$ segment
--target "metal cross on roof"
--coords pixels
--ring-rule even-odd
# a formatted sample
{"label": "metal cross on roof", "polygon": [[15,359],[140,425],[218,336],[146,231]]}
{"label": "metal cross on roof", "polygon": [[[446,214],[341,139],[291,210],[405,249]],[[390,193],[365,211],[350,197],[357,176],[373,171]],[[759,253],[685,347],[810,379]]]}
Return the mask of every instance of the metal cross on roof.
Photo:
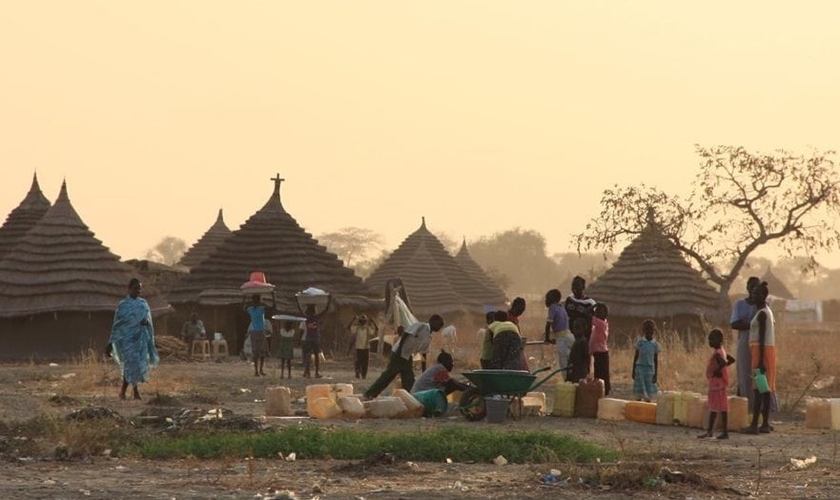
{"label": "metal cross on roof", "polygon": [[275,184],[274,191],[276,194],[279,193],[280,188],[280,184],[285,180],[284,178],[280,178],[279,173],[277,173],[275,178],[270,178],[270,180],[274,181]]}

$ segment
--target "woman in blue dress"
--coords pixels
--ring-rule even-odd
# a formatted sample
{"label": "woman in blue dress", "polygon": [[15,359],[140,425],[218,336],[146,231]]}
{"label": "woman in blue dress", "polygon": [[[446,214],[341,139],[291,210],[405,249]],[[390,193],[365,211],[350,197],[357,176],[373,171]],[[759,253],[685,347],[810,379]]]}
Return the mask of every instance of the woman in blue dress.
{"label": "woman in blue dress", "polygon": [[142,285],[138,278],[132,278],[128,285],[128,294],[117,305],[108,346],[108,351],[115,361],[121,368],[123,379],[122,387],[119,395],[120,399],[126,399],[126,393],[129,383],[133,388],[133,397],[137,400],[141,399],[138,387],[138,383],[148,381],[149,371],[150,366],[159,364],[159,356],[154,343],[154,331],[150,309],[146,300],[140,297]]}

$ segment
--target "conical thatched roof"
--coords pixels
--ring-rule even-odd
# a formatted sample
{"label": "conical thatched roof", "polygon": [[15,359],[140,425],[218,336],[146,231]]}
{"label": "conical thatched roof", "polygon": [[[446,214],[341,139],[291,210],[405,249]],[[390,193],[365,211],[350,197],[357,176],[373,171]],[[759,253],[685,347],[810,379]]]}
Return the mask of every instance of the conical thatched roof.
{"label": "conical thatched roof", "polygon": [[10,251],[14,246],[46,213],[50,209],[51,204],[41,191],[37,178],[37,174],[34,174],[30,190],[18,206],[11,211],[2,227],[0,227],[0,258]]}
{"label": "conical thatched roof", "polygon": [[503,306],[507,299],[505,293],[497,284],[471,256],[467,248],[466,240],[464,239],[460,248],[455,257],[455,259],[468,275],[483,285],[488,292],[488,297],[494,296],[495,300],[490,302],[486,302],[487,305]]}
{"label": "conical thatched roof", "polygon": [[269,281],[277,286],[278,308],[295,306],[294,294],[310,287],[320,288],[332,294],[336,304],[370,305],[372,294],[350,268],[346,268],[337,256],[329,252],[298,224],[281,204],[280,187],[281,179],[277,176],[274,190],[266,204],[235,231],[203,261],[191,269],[190,273],[170,292],[168,298],[173,304],[200,303],[211,305],[233,304],[243,301],[239,286],[248,279],[250,271],[262,270]]}
{"label": "conical thatched roof", "polygon": [[204,260],[232,233],[223,220],[223,212],[220,208],[215,222],[199,239],[194,245],[187,250],[180,260],[179,264],[188,268],[194,267]]}
{"label": "conical thatched roof", "polygon": [[[127,285],[134,272],[97,239],[84,223],[70,202],[64,182],[59,195],[54,204],[41,219],[0,262],[0,317],[14,317],[53,312],[72,311],[92,312],[113,311],[118,301],[125,297]],[[154,311],[169,309],[154,289],[146,288],[143,294]]]}
{"label": "conical thatched roof", "polygon": [[791,291],[787,287],[772,271],[768,266],[767,272],[761,279],[761,281],[767,282],[769,291],[771,296],[787,300],[791,300],[795,298]]}
{"label": "conical thatched roof", "polygon": [[660,232],[655,224],[651,224],[623,250],[615,263],[593,283],[587,287],[587,293],[598,301],[609,305],[611,317],[649,318],[667,318],[682,315],[717,317],[719,306],[719,295],[683,257],[679,250]]}
{"label": "conical thatched roof", "polygon": [[366,284],[374,290],[384,290],[385,283],[391,279],[402,278],[409,296],[412,310],[415,315],[424,316],[435,313],[444,314],[452,312],[468,312],[483,313],[482,305],[504,305],[504,296],[489,290],[481,283],[470,275],[427,228],[423,219],[420,228],[406,238],[400,245],[366,280]]}

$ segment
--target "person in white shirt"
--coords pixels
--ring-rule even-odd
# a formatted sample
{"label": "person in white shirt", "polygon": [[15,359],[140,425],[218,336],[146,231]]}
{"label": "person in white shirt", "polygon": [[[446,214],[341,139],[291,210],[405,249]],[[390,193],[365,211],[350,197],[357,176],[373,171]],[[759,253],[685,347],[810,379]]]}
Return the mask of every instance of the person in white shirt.
{"label": "person in white shirt", "polygon": [[363,395],[366,400],[375,398],[394,380],[396,376],[400,375],[402,386],[405,390],[410,391],[414,383],[415,378],[412,359],[415,353],[426,355],[429,349],[432,333],[440,331],[444,325],[444,319],[436,314],[431,316],[428,323],[419,322],[411,325],[407,328],[398,330],[400,334],[399,339],[392,348],[386,368],[373,384]]}

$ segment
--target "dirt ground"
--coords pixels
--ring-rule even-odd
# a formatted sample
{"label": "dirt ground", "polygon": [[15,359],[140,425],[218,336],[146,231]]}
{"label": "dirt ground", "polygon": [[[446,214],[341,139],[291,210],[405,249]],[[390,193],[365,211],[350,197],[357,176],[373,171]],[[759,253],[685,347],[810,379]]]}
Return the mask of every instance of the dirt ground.
{"label": "dirt ground", "polygon": [[[266,419],[269,425],[334,425],[397,429],[415,432],[443,426],[492,427],[511,431],[545,429],[578,437],[620,451],[625,469],[636,462],[653,462],[671,470],[672,482],[649,488],[594,487],[577,484],[544,484],[541,479],[555,468],[561,479],[595,469],[607,474],[619,467],[613,464],[573,465],[561,462],[554,464],[497,465],[492,463],[461,463],[454,456],[451,463],[407,463],[376,456],[367,461],[311,460],[143,460],[101,456],[73,462],[51,460],[43,457],[12,457],[0,472],[0,498],[37,499],[112,499],[116,498],[171,499],[247,499],[260,498],[337,499],[471,499],[502,498],[532,499],[549,497],[586,499],[657,498],[701,499],[714,498],[837,498],[840,493],[836,432],[804,429],[804,414],[776,414],[773,434],[754,436],[735,434],[727,441],[697,440],[697,429],[617,422],[533,416],[500,424],[470,423],[460,417],[408,420],[312,421],[305,419]],[[269,362],[266,377],[254,377],[251,364],[232,358],[223,362],[165,362],[153,372],[151,383],[143,385],[144,401],[119,401],[114,384],[92,384],[103,379],[118,380],[116,369],[109,365],[0,365],[0,421],[21,421],[46,412],[62,416],[87,405],[106,406],[129,418],[146,409],[155,392],[175,397],[189,407],[212,408],[220,405],[238,415],[263,416],[265,387],[284,384],[293,390],[293,397],[301,397],[309,380],[300,377],[300,367],[295,367],[292,379],[280,379],[274,360]],[[364,390],[382,368],[381,362],[373,365],[367,381],[354,380],[350,361],[325,363],[323,383],[354,383],[358,393]],[[801,471],[791,467],[791,458],[803,459],[814,456],[818,461]],[[629,397],[629,387],[617,382],[614,397]],[[53,395],[65,396],[63,404],[50,404]],[[551,381],[543,387],[551,404]]]}

